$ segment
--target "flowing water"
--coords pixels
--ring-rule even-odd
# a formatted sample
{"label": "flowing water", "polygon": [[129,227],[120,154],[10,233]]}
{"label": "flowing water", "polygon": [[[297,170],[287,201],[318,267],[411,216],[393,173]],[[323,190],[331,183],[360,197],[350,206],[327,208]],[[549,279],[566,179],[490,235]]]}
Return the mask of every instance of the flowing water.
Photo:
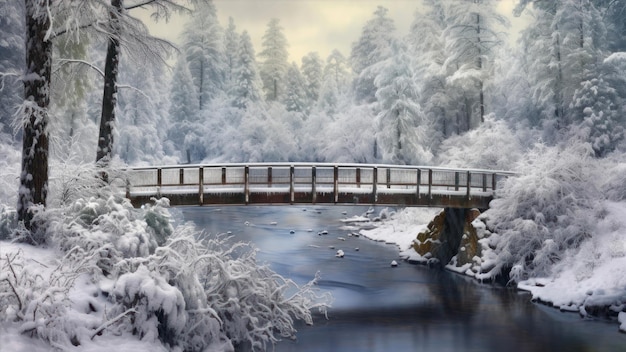
{"label": "flowing water", "polygon": [[[275,351],[507,351],[569,351],[576,352],[605,351],[626,352],[626,335],[618,333],[617,322],[582,320],[578,315],[531,303],[529,295],[491,285],[481,285],[470,279],[448,272],[409,264],[399,260],[396,246],[348,235],[354,230],[344,229],[345,224],[340,219],[365,213],[369,208],[360,206],[292,206],[244,206],[240,207],[189,207],[179,208],[185,221],[192,221],[212,234],[230,232],[236,241],[252,242],[259,250],[257,260],[261,263],[268,263],[274,271],[301,284],[309,282],[318,271],[321,275],[318,288],[332,292],[334,300],[327,319],[317,315],[313,326],[299,325],[297,341],[286,340],[276,345]],[[346,254],[342,259],[334,256],[339,248]],[[399,267],[390,267],[393,259],[399,263]]]}

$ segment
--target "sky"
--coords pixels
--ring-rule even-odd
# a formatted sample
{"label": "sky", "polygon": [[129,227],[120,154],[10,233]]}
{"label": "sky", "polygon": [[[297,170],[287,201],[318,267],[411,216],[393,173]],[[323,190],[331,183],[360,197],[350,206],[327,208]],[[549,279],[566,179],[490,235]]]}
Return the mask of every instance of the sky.
{"label": "sky", "polygon": [[[229,17],[233,18],[239,34],[246,29],[251,37],[257,54],[262,50],[261,42],[268,23],[273,18],[279,18],[289,45],[289,62],[301,63],[301,58],[310,52],[318,52],[324,60],[334,49],[338,49],[346,57],[350,56],[351,44],[357,40],[366,21],[373,17],[373,13],[379,5],[389,9],[388,16],[394,20],[399,36],[408,33],[412,20],[420,2],[415,0],[214,0],[219,20],[223,27],[227,26]],[[176,16],[168,23],[155,23],[146,19],[150,30],[154,35],[177,43],[186,18],[185,16]],[[513,26],[513,33],[522,26],[523,19],[512,18],[511,13],[517,0],[500,0],[498,5],[501,12],[509,16]],[[511,39],[515,40],[515,33]]]}

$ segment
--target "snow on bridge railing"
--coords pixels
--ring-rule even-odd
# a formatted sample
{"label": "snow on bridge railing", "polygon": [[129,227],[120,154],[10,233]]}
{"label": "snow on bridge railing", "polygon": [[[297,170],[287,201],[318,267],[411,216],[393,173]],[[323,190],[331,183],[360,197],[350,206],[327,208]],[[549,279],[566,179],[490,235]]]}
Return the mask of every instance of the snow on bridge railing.
{"label": "snow on bridge railing", "polygon": [[515,174],[505,171],[470,169],[461,169],[421,166],[373,164],[299,163],[231,163],[217,164],[179,165],[129,168],[127,173],[126,192],[127,197],[137,202],[156,196],[167,196],[174,204],[238,204],[261,203],[271,204],[316,203],[350,203],[416,205],[459,204],[466,206],[476,202],[483,206],[493,197],[498,181]]}

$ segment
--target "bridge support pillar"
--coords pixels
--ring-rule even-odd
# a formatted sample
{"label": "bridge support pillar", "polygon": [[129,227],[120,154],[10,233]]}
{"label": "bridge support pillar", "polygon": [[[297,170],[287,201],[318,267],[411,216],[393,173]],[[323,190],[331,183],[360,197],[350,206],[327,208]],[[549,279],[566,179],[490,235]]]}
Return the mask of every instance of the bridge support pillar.
{"label": "bridge support pillar", "polygon": [[476,231],[471,223],[480,213],[477,209],[453,208],[446,208],[429,223],[427,230],[418,234],[413,248],[421,255],[425,258],[431,259],[435,259],[443,266],[447,265],[454,256],[472,259],[480,250],[477,240]]}

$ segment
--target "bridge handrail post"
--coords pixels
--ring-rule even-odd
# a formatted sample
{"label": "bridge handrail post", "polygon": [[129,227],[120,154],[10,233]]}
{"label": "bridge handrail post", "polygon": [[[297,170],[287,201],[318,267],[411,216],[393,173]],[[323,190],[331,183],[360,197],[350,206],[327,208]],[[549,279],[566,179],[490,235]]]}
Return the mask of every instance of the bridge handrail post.
{"label": "bridge handrail post", "polygon": [[356,184],[357,188],[360,188],[361,184],[361,170],[358,166],[356,169]]}
{"label": "bridge handrail post", "polygon": [[162,170],[161,168],[157,168],[157,197],[159,197],[161,196],[162,180]]}
{"label": "bridge handrail post", "polygon": [[466,195],[468,200],[472,199],[471,198],[470,192],[471,188],[471,172],[469,171],[467,171],[467,193]]}
{"label": "bridge handrail post", "polygon": [[290,168],[290,203],[293,204],[295,200],[295,187],[294,183],[295,183],[294,177],[295,169],[293,165],[291,165]]}
{"label": "bridge handrail post", "polygon": [[455,191],[457,191],[459,190],[459,186],[460,178],[458,170],[457,172],[456,170],[454,174],[455,176],[455,181],[454,188],[455,186]]}
{"label": "bridge handrail post", "polygon": [[428,169],[429,178],[428,187],[428,195],[429,199],[432,199],[432,194],[433,176],[433,171],[432,169]]}
{"label": "bridge handrail post", "polygon": [[378,173],[378,169],[377,167],[373,167],[372,173],[373,173],[372,179],[373,177],[372,186],[372,203],[375,204],[377,203],[377,193]]}
{"label": "bridge handrail post", "polygon": [[339,169],[337,165],[334,165],[333,170],[333,176],[334,180],[333,182],[334,202],[335,204],[338,203],[338,193],[339,173]]}
{"label": "bridge handrail post", "polygon": [[222,167],[221,169],[222,175],[221,174],[222,185],[225,185],[227,180],[226,179],[226,175],[227,175],[226,171],[226,167]]}
{"label": "bridge handrail post", "polygon": [[420,199],[421,197],[420,191],[421,177],[421,169],[418,168],[417,171],[416,189],[416,193],[417,199]]}
{"label": "bridge handrail post", "polygon": [[482,175],[482,188],[483,192],[486,192],[487,190],[487,175],[488,174],[484,173]]}
{"label": "bridge handrail post", "polygon": [[244,190],[245,204],[248,205],[249,201],[249,167],[247,164],[244,168]]}
{"label": "bridge handrail post", "polygon": [[126,193],[126,197],[127,199],[131,199],[131,190],[130,192],[131,187],[130,178],[128,174],[126,174],[125,181]]}
{"label": "bridge handrail post", "polygon": [[311,167],[311,198],[312,204],[315,204],[316,202],[316,168],[313,164]]}
{"label": "bridge handrail post", "polygon": [[497,173],[492,173],[492,196],[495,196],[496,187],[497,183]]}
{"label": "bridge handrail post", "polygon": [[272,166],[268,166],[267,173],[268,186],[271,187],[272,185]]}
{"label": "bridge handrail post", "polygon": [[389,190],[391,186],[391,168],[387,168],[386,171],[386,186]]}
{"label": "bridge handrail post", "polygon": [[200,167],[198,171],[199,179],[198,178],[199,196],[199,201],[200,205],[203,205],[204,203],[204,196],[203,198],[204,192],[204,167]]}
{"label": "bridge handrail post", "polygon": [[185,169],[181,168],[179,170],[179,184],[182,185],[184,184],[184,170]]}

